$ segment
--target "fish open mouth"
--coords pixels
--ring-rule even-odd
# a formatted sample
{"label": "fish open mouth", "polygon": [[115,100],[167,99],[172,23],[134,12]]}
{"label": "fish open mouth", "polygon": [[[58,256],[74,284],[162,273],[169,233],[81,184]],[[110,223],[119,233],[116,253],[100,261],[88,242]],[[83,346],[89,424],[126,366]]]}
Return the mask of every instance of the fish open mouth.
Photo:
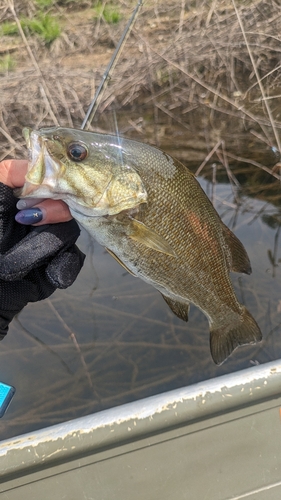
{"label": "fish open mouth", "polygon": [[25,138],[29,154],[29,158],[28,169],[25,178],[25,183],[23,187],[15,190],[15,196],[22,198],[27,197],[34,198],[39,196],[42,197],[50,197],[51,192],[55,187],[57,174],[61,166],[55,162],[48,152],[46,140],[43,138],[37,130],[30,132],[30,129],[23,129],[23,134]]}

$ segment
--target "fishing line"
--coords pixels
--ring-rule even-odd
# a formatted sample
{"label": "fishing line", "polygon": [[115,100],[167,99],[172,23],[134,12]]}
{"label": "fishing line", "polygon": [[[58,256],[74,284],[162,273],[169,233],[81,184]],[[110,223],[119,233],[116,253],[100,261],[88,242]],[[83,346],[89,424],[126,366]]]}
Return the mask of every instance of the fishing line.
{"label": "fishing line", "polygon": [[114,109],[113,111],[114,127],[114,128],[118,143],[119,147],[118,151],[119,153],[119,158],[122,165],[124,165],[123,156],[123,151],[121,147],[121,138],[119,132],[118,126],[116,113]]}
{"label": "fishing line", "polygon": [[120,39],[112,57],[110,61],[102,78],[101,82],[91,103],[88,109],[82,124],[80,128],[81,130],[88,129],[93,119],[102,98],[104,92],[110,80],[113,71],[117,63],[127,39],[132,29],[140,9],[143,4],[143,0],[139,0],[135,9]]}

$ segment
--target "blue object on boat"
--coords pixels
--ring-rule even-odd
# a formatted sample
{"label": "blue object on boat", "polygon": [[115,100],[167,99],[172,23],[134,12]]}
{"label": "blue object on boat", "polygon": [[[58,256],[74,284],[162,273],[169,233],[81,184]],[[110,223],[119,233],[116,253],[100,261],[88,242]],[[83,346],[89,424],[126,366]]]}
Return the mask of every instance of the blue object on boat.
{"label": "blue object on boat", "polygon": [[2,382],[0,382],[0,418],[4,415],[8,407],[15,392],[15,388]]}

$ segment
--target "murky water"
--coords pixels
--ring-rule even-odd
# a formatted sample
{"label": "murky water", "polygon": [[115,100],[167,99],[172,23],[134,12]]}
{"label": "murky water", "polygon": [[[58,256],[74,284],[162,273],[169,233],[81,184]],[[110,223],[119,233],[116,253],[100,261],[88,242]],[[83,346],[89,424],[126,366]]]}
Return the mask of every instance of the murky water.
{"label": "murky water", "polygon": [[[199,310],[192,306],[188,324],[175,317],[157,291],[125,272],[97,243],[90,241],[86,233],[82,233],[79,243],[80,248],[87,254],[85,265],[74,285],[66,291],[57,291],[51,298],[40,303],[28,305],[12,324],[7,338],[0,344],[0,379],[16,387],[17,392],[6,414],[0,421],[0,439],[6,438],[151,395],[187,385],[281,357],[281,249],[278,245],[279,227],[273,216],[279,213],[280,222],[280,210],[266,201],[260,201],[253,198],[241,197],[238,209],[229,184],[217,184],[214,195],[214,202],[225,223],[231,227],[244,244],[249,254],[253,270],[252,276],[233,274],[232,278],[239,300],[245,304],[259,323],[264,337],[262,344],[240,348],[220,368],[213,364],[209,349],[209,334],[207,320]],[[201,179],[204,189],[211,194],[211,184]]]}

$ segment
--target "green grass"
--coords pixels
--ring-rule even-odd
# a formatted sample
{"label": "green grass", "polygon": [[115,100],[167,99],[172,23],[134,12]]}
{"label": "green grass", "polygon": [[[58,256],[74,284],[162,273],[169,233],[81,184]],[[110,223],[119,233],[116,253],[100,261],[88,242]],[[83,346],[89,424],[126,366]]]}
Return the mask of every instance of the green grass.
{"label": "green grass", "polygon": [[17,26],[15,22],[11,22],[8,21],[4,22],[3,22],[0,27],[0,34],[3,36],[12,36],[16,34],[18,34],[18,30]]}
{"label": "green grass", "polygon": [[114,5],[108,4],[107,3],[104,7],[101,3],[98,3],[95,7],[95,13],[96,17],[101,15],[108,24],[115,24],[119,22],[121,20],[122,16],[118,9]]}
{"label": "green grass", "polygon": [[55,0],[34,0],[35,5],[41,9],[43,9],[50,8],[55,2],[56,4]]}
{"label": "green grass", "polygon": [[38,16],[32,19],[26,18],[21,20],[21,24],[24,29],[30,32],[30,34],[37,34],[43,39],[46,44],[50,44],[53,41],[60,36],[61,30],[60,26],[57,20],[52,16],[48,14],[39,13]]}
{"label": "green grass", "polygon": [[[23,29],[32,35],[37,34],[43,39],[46,44],[49,44],[53,41],[60,36],[61,30],[60,26],[57,20],[53,16],[39,12],[36,17],[32,18],[24,18],[20,19],[21,25]],[[8,22],[3,22],[0,28],[0,34],[3,36],[10,36],[18,34],[18,29],[16,23]]]}
{"label": "green grass", "polygon": [[0,74],[1,74],[5,73],[14,69],[15,65],[15,60],[10,56],[12,55],[8,54],[1,57],[0,58]]}

